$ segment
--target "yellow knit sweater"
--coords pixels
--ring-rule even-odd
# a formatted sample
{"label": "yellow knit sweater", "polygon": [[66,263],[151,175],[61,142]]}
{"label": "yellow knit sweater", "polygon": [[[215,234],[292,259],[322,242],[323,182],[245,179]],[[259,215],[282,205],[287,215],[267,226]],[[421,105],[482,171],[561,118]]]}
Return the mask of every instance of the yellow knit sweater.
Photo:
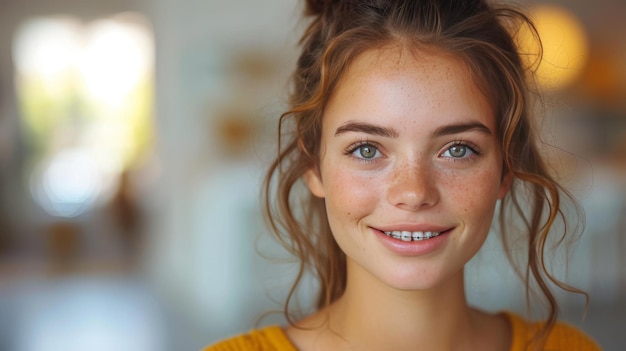
{"label": "yellow knit sweater", "polygon": [[[253,330],[247,334],[237,336],[220,342],[203,350],[206,351],[298,351],[295,347],[289,340],[281,327],[277,326],[271,326],[258,330]],[[552,331],[543,350],[550,351],[601,351],[601,349],[595,341],[576,328],[564,323],[558,323]],[[503,313],[509,319],[512,329],[512,342],[510,351],[525,351],[534,333],[541,325],[540,323],[529,323],[515,314],[509,313]]]}

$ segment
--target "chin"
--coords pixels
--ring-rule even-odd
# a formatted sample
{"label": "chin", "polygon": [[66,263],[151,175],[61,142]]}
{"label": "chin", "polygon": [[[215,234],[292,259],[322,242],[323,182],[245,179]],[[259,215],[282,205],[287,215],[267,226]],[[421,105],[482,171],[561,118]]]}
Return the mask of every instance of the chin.
{"label": "chin", "polygon": [[[440,270],[427,269],[421,268],[422,269],[402,270],[385,275],[383,279],[381,279],[385,284],[395,289],[403,291],[424,291],[434,289],[458,278],[456,274],[446,274]],[[461,279],[462,279],[462,275],[458,275]]]}

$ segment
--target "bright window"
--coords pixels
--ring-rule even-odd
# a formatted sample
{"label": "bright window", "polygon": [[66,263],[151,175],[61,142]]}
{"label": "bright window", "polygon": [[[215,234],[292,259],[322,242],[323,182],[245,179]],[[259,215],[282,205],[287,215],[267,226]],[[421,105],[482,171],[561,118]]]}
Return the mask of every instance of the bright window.
{"label": "bright window", "polygon": [[82,22],[76,18],[59,16],[32,18],[22,24],[17,31],[13,45],[13,55],[15,67],[15,81],[27,155],[26,175],[35,201],[51,215],[62,217],[75,217],[111,197],[123,172],[140,163],[151,146],[152,134],[153,78],[154,48],[152,30],[146,18],[136,13],[123,13],[89,22]]}

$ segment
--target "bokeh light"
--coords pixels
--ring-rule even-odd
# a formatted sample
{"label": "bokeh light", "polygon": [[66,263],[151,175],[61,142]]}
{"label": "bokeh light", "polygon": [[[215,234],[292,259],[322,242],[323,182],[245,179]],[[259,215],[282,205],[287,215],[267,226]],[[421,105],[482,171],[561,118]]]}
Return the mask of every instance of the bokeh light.
{"label": "bokeh light", "polygon": [[80,52],[80,26],[78,21],[69,17],[50,17],[33,19],[26,21],[16,35],[12,52],[16,70],[23,76],[32,78],[36,77],[41,83],[48,93],[63,92],[59,87],[63,85],[64,79],[72,71]]}
{"label": "bokeh light", "polygon": [[524,27],[520,31],[518,39],[523,57],[528,65],[536,68],[536,77],[539,85],[547,90],[555,90],[566,87],[574,82],[582,73],[589,57],[589,46],[587,36],[584,28],[576,16],[564,8],[551,4],[540,4],[531,8],[531,17],[539,34],[543,48],[543,59],[538,63],[539,46],[537,41],[528,28]]}
{"label": "bokeh light", "polygon": [[72,218],[80,215],[102,200],[112,197],[120,175],[138,161],[148,148],[150,134],[154,48],[153,39],[146,20],[136,13],[122,13],[118,15],[84,23],[75,18],[64,16],[40,17],[27,20],[18,29],[13,45],[14,61],[17,68],[15,78],[30,158],[31,170],[26,170],[33,198],[49,215]]}
{"label": "bokeh light", "polygon": [[96,199],[100,193],[102,185],[102,173],[98,165],[87,151],[82,149],[69,149],[56,154],[49,162],[43,163],[42,173],[32,173],[31,186],[36,202],[40,205],[49,213],[56,216],[71,218],[82,214]]}
{"label": "bokeh light", "polygon": [[139,27],[128,25],[112,19],[107,19],[92,23],[87,32],[87,43],[80,57],[79,67],[82,79],[87,92],[94,98],[112,106],[118,106],[132,90],[151,67],[151,60],[152,44],[146,32]]}

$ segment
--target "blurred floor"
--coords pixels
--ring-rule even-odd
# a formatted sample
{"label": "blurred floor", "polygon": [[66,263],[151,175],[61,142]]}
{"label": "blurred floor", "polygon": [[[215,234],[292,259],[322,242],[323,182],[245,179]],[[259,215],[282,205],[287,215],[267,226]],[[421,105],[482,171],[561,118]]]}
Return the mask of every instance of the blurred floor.
{"label": "blurred floor", "polygon": [[99,276],[92,273],[61,278],[55,277],[23,278],[4,281],[0,285],[0,349],[8,351],[43,351],[47,350],[80,351],[86,350],[95,351],[103,350],[136,351],[199,350],[207,341],[200,331],[173,307],[168,307],[141,278],[131,275],[119,275]]}

